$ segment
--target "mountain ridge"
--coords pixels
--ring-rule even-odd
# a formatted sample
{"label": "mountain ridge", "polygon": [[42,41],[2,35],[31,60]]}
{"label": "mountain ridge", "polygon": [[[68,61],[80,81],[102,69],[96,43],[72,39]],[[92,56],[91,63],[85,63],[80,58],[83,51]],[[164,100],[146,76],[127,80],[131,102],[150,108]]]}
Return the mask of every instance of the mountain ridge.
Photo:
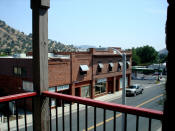
{"label": "mountain ridge", "polygon": [[[31,33],[29,34],[28,35],[23,32],[21,32],[6,24],[5,21],[0,20],[0,53],[1,55],[5,54],[10,55],[8,54],[22,53],[26,53],[32,51],[32,35]],[[49,39],[48,44],[48,50],[49,52],[56,51],[65,51],[69,52],[71,51],[75,51],[78,49],[75,46],[71,45],[66,45],[60,42],[59,42]]]}

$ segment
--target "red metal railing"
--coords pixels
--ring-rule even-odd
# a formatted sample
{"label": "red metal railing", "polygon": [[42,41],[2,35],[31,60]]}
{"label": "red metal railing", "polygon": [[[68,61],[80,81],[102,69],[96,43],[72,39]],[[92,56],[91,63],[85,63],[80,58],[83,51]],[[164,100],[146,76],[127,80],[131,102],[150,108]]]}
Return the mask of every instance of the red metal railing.
{"label": "red metal railing", "polygon": [[[62,126],[63,126],[62,130],[64,131],[65,125],[64,107],[64,103],[65,101],[70,102],[70,124],[70,131],[72,130],[72,113],[71,108],[72,110],[72,106],[71,102],[76,103],[77,103],[77,130],[79,130],[79,126],[80,121],[79,114],[79,104],[81,104],[85,105],[85,130],[88,130],[88,106],[90,106],[94,107],[94,130],[96,130],[96,123],[97,125],[96,118],[96,108],[101,108],[104,110],[103,117],[103,130],[106,130],[106,110],[109,110],[114,111],[114,116],[115,119],[116,114],[116,112],[120,112],[125,114],[125,123],[127,123],[127,114],[131,114],[136,116],[136,131],[140,130],[139,129],[139,117],[145,117],[149,119],[148,131],[149,130],[151,130],[151,120],[154,119],[162,121],[163,117],[163,112],[155,110],[142,108],[135,107],[118,104],[106,102],[103,102],[95,100],[84,98],[73,96],[62,94],[46,91],[45,92],[44,90],[43,95],[48,97],[50,98],[54,98],[58,100],[62,100],[63,101],[62,108]],[[114,130],[116,130],[116,118],[115,120],[114,118],[113,131]],[[58,118],[57,115],[56,116],[56,123],[58,122]],[[125,124],[125,130],[127,130],[127,124]],[[50,121],[50,124],[52,124],[52,121]],[[56,110],[56,114],[57,114],[57,107]],[[53,115],[50,115],[50,116],[51,117]],[[58,129],[58,127],[55,128]],[[51,113],[51,111],[49,112]],[[57,126],[57,124],[55,125]],[[50,127],[52,127],[51,125]]]}
{"label": "red metal railing", "polygon": [[[118,104],[106,102],[103,102],[95,100],[84,98],[73,96],[56,93],[47,91],[45,91],[41,94],[44,96],[49,97],[50,105],[50,130],[57,130],[61,127],[58,126],[62,126],[60,129],[64,131],[67,124],[66,123],[65,109],[64,104],[65,102],[69,102],[70,105],[69,110],[69,130],[71,131],[73,130],[72,125],[73,120],[72,119],[72,102],[77,104],[77,118],[76,116],[77,122],[76,121],[77,125],[76,130],[75,128],[73,129],[78,131],[81,130],[80,127],[81,120],[79,104],[81,104],[85,105],[85,113],[83,117],[85,118],[85,130],[88,130],[88,107],[90,106],[94,108],[94,115],[93,113],[94,118],[94,122],[93,127],[95,131],[97,128],[97,115],[98,113],[97,108],[99,108],[103,110],[103,130],[106,130],[107,126],[106,125],[106,111],[109,110],[114,112],[113,117],[113,130],[116,130],[116,112],[120,112],[125,114],[125,130],[127,130],[127,114],[131,114],[136,116],[136,131],[140,130],[139,129],[139,117],[145,117],[149,118],[149,121],[148,130],[151,130],[151,120],[154,119],[162,121],[163,117],[163,112],[155,110],[148,109],[135,107]],[[32,98],[38,94],[34,92],[29,92],[31,93],[25,93],[13,95],[8,96],[0,97],[0,104],[4,103],[8,105],[7,109],[8,107],[9,109],[9,102],[11,101],[15,101],[16,107],[16,130],[19,130],[18,113],[18,105],[17,103],[22,100],[24,101],[24,105],[23,106],[24,112],[25,130],[27,130],[27,126],[26,107],[26,99]],[[53,123],[51,111],[51,99],[53,99],[53,98],[57,100],[62,101],[62,112],[62,120],[58,122],[59,117],[58,116],[58,109],[56,104],[56,106],[55,111],[56,109],[56,121],[55,128],[53,127]],[[8,130],[11,130],[10,125],[10,119],[9,121],[10,114],[7,114],[7,124]],[[62,123],[62,125],[59,124]]]}
{"label": "red metal railing", "polygon": [[[37,93],[35,92],[30,92],[28,93],[24,93],[12,95],[1,97],[0,98],[0,102],[1,108],[5,108],[3,112],[2,112],[7,118],[7,126],[6,126],[8,131],[12,130],[11,129],[10,124],[10,117],[11,115],[9,111],[10,111],[9,101],[10,102],[14,101],[14,105],[16,109],[15,114],[16,124],[16,128],[15,130],[19,131],[19,109],[23,108],[24,120],[24,126],[26,127],[24,127],[26,131],[27,131],[27,108],[26,101],[28,100],[33,103],[34,102],[30,99],[37,95]],[[31,104],[30,107],[31,105],[33,109],[33,107]],[[7,129],[2,129],[5,130]]]}
{"label": "red metal railing", "polygon": [[35,92],[30,92],[28,93],[23,93],[12,95],[0,97],[0,102],[4,102],[17,100],[31,97],[35,96],[38,94]]}

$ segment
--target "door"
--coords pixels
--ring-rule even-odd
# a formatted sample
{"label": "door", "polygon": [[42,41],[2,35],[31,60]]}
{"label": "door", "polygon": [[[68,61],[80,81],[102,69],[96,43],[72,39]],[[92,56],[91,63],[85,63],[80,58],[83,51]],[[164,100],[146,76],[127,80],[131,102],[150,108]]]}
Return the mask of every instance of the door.
{"label": "door", "polygon": [[75,96],[79,96],[80,97],[81,96],[80,91],[81,93],[80,89],[82,88],[77,87],[79,88],[75,88]]}
{"label": "door", "polygon": [[109,78],[108,79],[108,93],[112,93],[113,91],[114,82],[113,81],[113,77]]}

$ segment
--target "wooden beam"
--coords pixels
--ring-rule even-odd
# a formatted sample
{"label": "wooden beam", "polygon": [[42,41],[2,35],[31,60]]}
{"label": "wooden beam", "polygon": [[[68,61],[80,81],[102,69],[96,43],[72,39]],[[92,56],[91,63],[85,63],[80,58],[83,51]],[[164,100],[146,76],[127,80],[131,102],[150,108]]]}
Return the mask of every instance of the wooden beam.
{"label": "wooden beam", "polygon": [[172,98],[174,98],[174,77],[175,71],[174,69],[175,65],[174,61],[175,55],[174,50],[175,52],[175,45],[174,47],[175,41],[175,21],[174,17],[175,7],[175,1],[173,0],[167,0],[168,4],[167,13],[167,18],[165,31],[166,33],[166,47],[168,51],[167,66],[167,74],[166,91],[166,96],[164,104],[164,117],[162,125],[163,125],[162,130],[163,131],[167,131],[172,130],[173,127],[174,129],[174,122],[172,122],[172,119],[174,119],[174,115],[175,106],[173,104],[174,102]]}
{"label": "wooden beam", "polygon": [[48,131],[50,130],[49,119],[49,102],[48,98],[44,97],[41,96],[42,91],[47,91],[48,89],[48,11],[50,0],[31,0],[32,18],[32,38],[33,58],[33,77],[34,89],[37,93],[37,95],[34,99],[34,111],[33,113],[34,117],[33,126],[33,130],[40,131]]}

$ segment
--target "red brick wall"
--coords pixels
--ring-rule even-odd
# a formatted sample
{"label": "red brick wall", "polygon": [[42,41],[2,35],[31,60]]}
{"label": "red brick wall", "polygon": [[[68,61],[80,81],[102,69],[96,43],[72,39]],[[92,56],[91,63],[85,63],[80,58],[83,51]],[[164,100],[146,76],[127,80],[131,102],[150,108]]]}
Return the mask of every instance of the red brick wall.
{"label": "red brick wall", "polygon": [[32,66],[32,59],[28,59],[16,58],[1,58],[0,61],[0,75],[3,75],[14,76],[13,71],[14,66],[24,68],[26,72],[26,75],[22,77],[23,79],[32,80],[32,71],[33,73],[32,69],[33,71]]}
{"label": "red brick wall", "polygon": [[[96,56],[93,58],[93,66],[94,64],[93,69],[93,74],[95,78],[101,78],[114,76],[119,75],[121,75],[121,72],[117,72],[118,64],[119,59],[120,59],[122,58],[118,58],[113,56],[114,57],[110,56],[112,57],[107,56],[105,57],[106,56],[102,57]],[[98,63],[100,62],[102,63],[104,67],[103,67],[101,72],[98,72],[97,67],[98,69]],[[111,61],[114,65],[112,69],[113,70],[109,72],[108,70],[109,64]]]}
{"label": "red brick wall", "polygon": [[6,76],[0,75],[0,83],[1,95],[6,95],[6,94],[10,95],[19,93],[24,92],[22,89],[22,81],[21,79],[16,77]]}
{"label": "red brick wall", "polygon": [[49,87],[60,85],[70,84],[71,83],[71,79],[70,74],[71,73],[70,68],[70,61],[66,61],[68,62],[49,62],[48,71],[49,72],[48,75]]}
{"label": "red brick wall", "polygon": [[[80,54],[76,53],[78,54],[73,54],[72,57],[72,81],[87,81],[92,79],[92,62],[91,64],[92,60],[92,55],[88,53],[84,53]],[[89,70],[88,70],[86,75],[81,75],[80,72],[80,65],[87,65],[89,68]]]}

